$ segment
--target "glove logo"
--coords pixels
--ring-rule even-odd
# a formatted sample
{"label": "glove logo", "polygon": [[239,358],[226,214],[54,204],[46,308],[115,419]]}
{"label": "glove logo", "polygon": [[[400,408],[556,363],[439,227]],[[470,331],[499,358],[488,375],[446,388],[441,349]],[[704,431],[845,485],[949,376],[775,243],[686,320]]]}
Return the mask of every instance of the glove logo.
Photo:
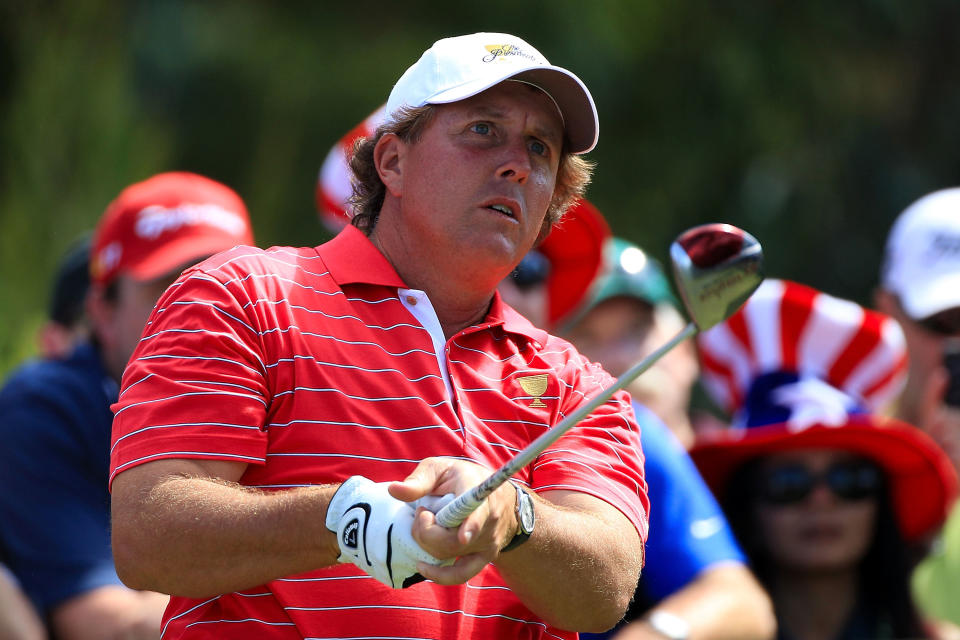
{"label": "glove logo", "polygon": [[347,547],[354,550],[358,548],[358,534],[360,525],[359,520],[355,518],[352,520],[344,527],[342,535],[342,544]]}
{"label": "glove logo", "polygon": [[347,521],[340,531],[339,538],[342,550],[348,549],[352,553],[362,553],[363,559],[368,566],[372,566],[369,556],[367,545],[367,530],[372,509],[370,503],[358,502],[347,509],[341,519]]}

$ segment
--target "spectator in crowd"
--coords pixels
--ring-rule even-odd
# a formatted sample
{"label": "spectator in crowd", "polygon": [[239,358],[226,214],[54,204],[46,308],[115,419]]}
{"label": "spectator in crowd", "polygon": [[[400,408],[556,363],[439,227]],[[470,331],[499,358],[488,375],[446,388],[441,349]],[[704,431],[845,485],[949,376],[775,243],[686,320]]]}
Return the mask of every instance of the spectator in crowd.
{"label": "spectator in crowd", "polygon": [[[659,264],[638,246],[619,238],[612,238],[605,245],[605,267],[600,277],[594,281],[586,302],[575,318],[567,321],[565,334],[587,358],[600,363],[614,375],[619,375],[680,332],[686,323],[678,310],[668,282]],[[627,388],[632,398],[652,411],[668,426],[685,449],[692,445],[694,434],[689,415],[691,392],[699,373],[696,351],[692,341],[686,341],[674,348],[642,375],[636,378]]]}
{"label": "spectator in crowd", "polygon": [[[61,358],[67,356],[78,342],[83,341],[86,331],[83,315],[83,307],[89,282],[89,258],[90,238],[86,235],[70,247],[58,266],[52,291],[47,320],[37,333],[37,343],[40,356],[44,358]],[[0,564],[0,638],[12,640],[38,639],[47,637],[46,630],[33,605],[23,592],[17,579],[4,564]]]}
{"label": "spectator in crowd", "polygon": [[252,240],[247,212],[240,198],[226,186],[192,173],[165,173],[128,187],[112,202],[101,219],[92,242],[91,282],[86,301],[91,337],[62,359],[43,359],[26,364],[12,374],[0,392],[0,430],[5,445],[0,448],[0,546],[10,567],[57,639],[88,638],[157,638],[160,634],[160,619],[168,598],[161,594],[128,589],[118,579],[111,554],[109,497],[107,490],[112,413],[109,405],[117,399],[118,381],[159,295],[183,268],[216,252]]}
{"label": "spectator in crowd", "polygon": [[16,579],[3,564],[0,564],[0,638],[7,640],[44,640],[47,636],[45,628],[36,611],[26,596],[22,591]]}
{"label": "spectator in crowd", "polygon": [[387,122],[356,148],[350,164],[357,179],[353,224],[319,248],[234,249],[185,272],[162,298],[124,376],[114,427],[112,488],[114,549],[121,575],[129,584],[174,593],[164,622],[169,638],[218,634],[287,637],[481,637],[574,638],[578,629],[608,629],[623,614],[640,571],[648,510],[637,426],[624,393],[617,394],[490,496],[456,528],[441,527],[429,509],[414,510],[412,503],[472,488],[611,377],[503,304],[494,290],[585,188],[590,166],[578,156],[594,147],[598,132],[594,103],[583,83],[568,71],[550,65],[531,45],[511,35],[480,33],[437,41],[397,82],[388,100]]}
{"label": "spectator in crowd", "polygon": [[909,592],[909,575],[919,542],[941,525],[957,490],[957,476],[942,450],[920,429],[875,412],[900,390],[905,375],[904,338],[896,323],[888,317],[791,281],[767,280],[737,314],[697,338],[703,357],[705,385],[734,416],[731,430],[701,435],[690,454],[720,500],[758,575],[773,599],[780,637],[786,640],[933,637],[933,632],[918,613]]}
{"label": "spectator in crowd", "polygon": [[960,371],[947,371],[945,357],[952,340],[960,339],[960,187],[929,193],[905,209],[892,226],[888,236],[880,284],[875,294],[875,307],[893,317],[902,327],[906,340],[909,369],[906,385],[896,401],[895,412],[897,417],[921,428],[934,438],[950,456],[956,468],[960,469],[960,410],[949,402],[960,403],[960,395],[947,396],[952,382],[960,390]]}
{"label": "spectator in crowd", "polygon": [[88,337],[88,328],[84,312],[84,306],[89,284],[89,257],[91,240],[89,236],[83,236],[72,245],[62,259],[58,267],[50,297],[47,320],[37,333],[37,340],[40,357],[61,358],[70,354],[75,346]]}
{"label": "spectator in crowd", "polygon": [[[933,437],[950,457],[955,469],[960,470],[960,321],[960,188],[950,188],[931,193],[919,199],[901,213],[889,232],[880,283],[875,298],[876,307],[896,318],[905,333],[909,365],[908,381],[895,408],[898,417],[916,424]],[[917,569],[913,578],[914,593],[920,605],[929,616],[960,625],[960,550],[960,507],[955,507],[948,521],[941,540]]]}

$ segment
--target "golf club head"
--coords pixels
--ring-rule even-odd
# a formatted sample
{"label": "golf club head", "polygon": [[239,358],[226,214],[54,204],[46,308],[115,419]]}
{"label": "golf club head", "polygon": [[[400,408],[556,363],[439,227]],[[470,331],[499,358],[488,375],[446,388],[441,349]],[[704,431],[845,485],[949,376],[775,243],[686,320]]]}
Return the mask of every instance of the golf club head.
{"label": "golf club head", "polygon": [[761,245],[752,235],[732,225],[719,223],[712,223],[691,228],[680,235],[670,247],[670,256],[676,285],[691,320],[699,331],[704,331],[727,319],[741,307],[763,281],[763,259]]}

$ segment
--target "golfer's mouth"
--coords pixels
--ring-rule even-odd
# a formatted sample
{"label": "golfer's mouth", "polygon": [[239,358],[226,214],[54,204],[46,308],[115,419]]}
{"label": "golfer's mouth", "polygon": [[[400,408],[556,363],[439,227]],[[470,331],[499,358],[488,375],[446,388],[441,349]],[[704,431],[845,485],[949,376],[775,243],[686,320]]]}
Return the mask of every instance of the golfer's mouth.
{"label": "golfer's mouth", "polygon": [[515,205],[503,203],[494,203],[485,206],[485,208],[489,209],[514,220],[519,220],[519,208]]}

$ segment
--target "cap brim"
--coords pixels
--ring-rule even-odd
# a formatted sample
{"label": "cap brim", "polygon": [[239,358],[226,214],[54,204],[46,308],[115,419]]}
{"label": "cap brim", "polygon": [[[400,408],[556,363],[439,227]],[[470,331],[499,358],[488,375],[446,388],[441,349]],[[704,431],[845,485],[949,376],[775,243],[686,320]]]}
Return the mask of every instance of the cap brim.
{"label": "cap brim", "polygon": [[443,104],[455,102],[474,96],[508,79],[522,80],[538,87],[550,95],[557,105],[562,115],[571,153],[580,154],[590,152],[597,144],[599,132],[598,117],[594,101],[589,91],[579,78],[567,70],[557,66],[547,65],[518,70],[514,67],[510,67],[510,73],[488,75],[443,91],[432,96],[424,102],[428,104]]}
{"label": "cap brim", "polygon": [[230,249],[239,244],[249,244],[250,240],[224,237],[222,233],[193,235],[172,241],[164,245],[162,251],[156,251],[142,260],[124,270],[128,274],[138,281],[149,281],[177,274],[189,267],[217,253]]}
{"label": "cap brim", "polygon": [[949,309],[960,307],[960,273],[949,273],[912,282],[898,293],[901,304],[905,312],[912,318],[921,319]]}
{"label": "cap brim", "polygon": [[727,483],[735,470],[751,459],[775,453],[805,449],[837,449],[861,455],[876,462],[888,475],[892,505],[903,536],[906,540],[916,540],[933,531],[942,524],[957,493],[957,476],[948,458],[927,435],[915,427],[898,421],[854,415],[848,424],[841,427],[817,425],[798,431],[789,430],[782,424],[738,430],[721,431],[699,440],[689,452],[704,479],[719,498],[723,497]]}

